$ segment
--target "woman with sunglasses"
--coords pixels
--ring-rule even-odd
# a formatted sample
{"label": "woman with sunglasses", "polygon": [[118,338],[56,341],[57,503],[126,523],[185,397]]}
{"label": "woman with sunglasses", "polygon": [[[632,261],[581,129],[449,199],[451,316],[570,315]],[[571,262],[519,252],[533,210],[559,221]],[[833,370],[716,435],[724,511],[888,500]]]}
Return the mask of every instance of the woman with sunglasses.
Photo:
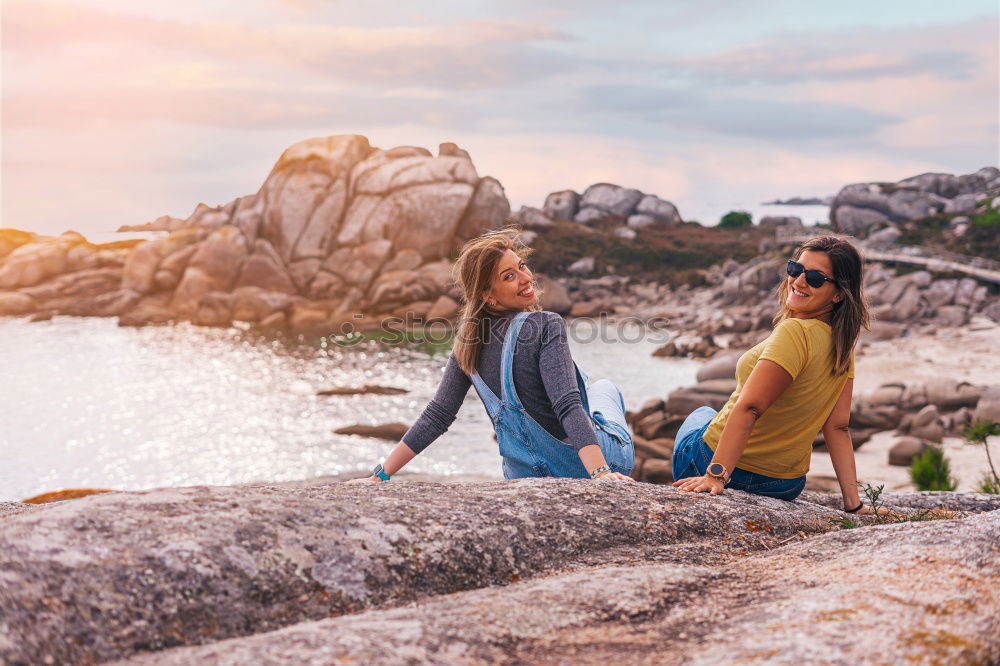
{"label": "woman with sunglasses", "polygon": [[854,348],[862,326],[869,326],[869,311],[862,284],[864,263],[857,249],[848,241],[827,235],[811,239],[798,248],[787,265],[787,277],[779,286],[779,309],[771,336],[739,357],[736,374],[737,388],[720,412],[702,406],[689,415],[677,433],[672,465],[675,486],[685,491],[718,494],[726,487],[793,501],[804,488],[815,436],[822,430],[838,479],[846,511],[865,514],[871,510],[860,501],[849,424],[854,374]]}

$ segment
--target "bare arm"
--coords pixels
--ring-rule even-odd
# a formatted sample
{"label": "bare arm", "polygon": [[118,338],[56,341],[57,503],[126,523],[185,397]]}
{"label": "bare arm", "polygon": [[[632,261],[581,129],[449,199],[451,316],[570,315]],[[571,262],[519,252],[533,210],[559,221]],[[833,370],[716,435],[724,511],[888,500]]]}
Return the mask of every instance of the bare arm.
{"label": "bare arm", "polygon": [[[588,473],[592,473],[596,469],[606,466],[607,463],[599,444],[590,444],[578,450],[578,454]],[[624,481],[631,482],[632,478],[621,473],[606,471],[595,477],[598,480]]]}
{"label": "bare arm", "polygon": [[[417,455],[404,441],[400,441],[388,455],[383,463],[383,471],[391,477],[399,471]],[[374,475],[350,480],[347,483],[372,482],[382,482],[382,479]]]}
{"label": "bare arm", "polygon": [[404,441],[400,441],[393,449],[386,458],[383,464],[383,468],[386,474],[390,476],[394,475],[413,459],[417,454]]}
{"label": "bare arm", "polygon": [[849,426],[853,387],[853,379],[849,378],[846,383],[830,415],[822,427],[822,431],[841,490],[845,508],[853,508],[860,504],[853,446]]}
{"label": "bare arm", "polygon": [[[792,381],[791,375],[777,363],[766,359],[758,361],[747,380],[736,403],[727,419],[712,461],[720,463],[731,472],[736,466],[747,444],[755,423],[788,387]],[[722,481],[706,474],[705,476],[675,481],[673,485],[682,489],[697,492],[709,492],[714,495],[722,492],[724,487]]]}
{"label": "bare arm", "polygon": [[[451,353],[444,374],[433,399],[427,405],[419,418],[390,453],[383,463],[383,471],[390,476],[395,474],[438,437],[446,431],[455,419],[471,384],[471,380],[459,367],[453,353]],[[362,479],[356,479],[352,481],[381,481],[373,475]]]}

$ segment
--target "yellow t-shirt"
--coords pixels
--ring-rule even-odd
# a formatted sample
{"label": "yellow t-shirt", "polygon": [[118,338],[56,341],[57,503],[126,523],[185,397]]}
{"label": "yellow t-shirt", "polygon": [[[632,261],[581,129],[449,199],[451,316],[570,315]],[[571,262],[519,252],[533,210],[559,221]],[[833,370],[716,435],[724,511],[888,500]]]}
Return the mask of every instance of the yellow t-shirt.
{"label": "yellow t-shirt", "polygon": [[831,326],[819,320],[790,318],[779,323],[768,338],[741,356],[736,369],[737,388],[723,408],[714,418],[704,434],[704,440],[712,450],[716,449],[728,417],[739,398],[744,385],[758,361],[762,358],[778,363],[794,380],[755,424],[746,447],[737,464],[737,468],[772,477],[787,479],[802,477],[808,471],[813,443],[836,403],[848,378],[854,378],[854,359],[853,352],[847,373],[836,376],[831,374],[833,363]]}

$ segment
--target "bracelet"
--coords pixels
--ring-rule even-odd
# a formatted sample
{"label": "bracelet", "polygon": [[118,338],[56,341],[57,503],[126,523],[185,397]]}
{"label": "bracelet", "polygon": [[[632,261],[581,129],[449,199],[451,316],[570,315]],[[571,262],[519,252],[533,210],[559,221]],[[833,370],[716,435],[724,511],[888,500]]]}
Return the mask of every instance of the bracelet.
{"label": "bracelet", "polygon": [[845,512],[854,514],[861,510],[863,508],[864,504],[862,501],[858,506],[852,509],[844,509]]}
{"label": "bracelet", "polygon": [[611,469],[606,465],[597,468],[593,470],[590,474],[590,479],[596,479],[600,475],[606,472],[610,473]]}

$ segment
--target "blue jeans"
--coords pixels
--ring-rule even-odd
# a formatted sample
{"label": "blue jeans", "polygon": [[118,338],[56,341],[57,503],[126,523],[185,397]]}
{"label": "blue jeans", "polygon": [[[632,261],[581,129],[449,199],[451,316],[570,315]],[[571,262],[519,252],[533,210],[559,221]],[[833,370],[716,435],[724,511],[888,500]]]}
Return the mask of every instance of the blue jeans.
{"label": "blue jeans", "polygon": [[[676,435],[672,463],[673,476],[675,480],[704,475],[714,455],[713,450],[704,442],[703,435],[717,411],[709,407],[703,406],[693,411],[682,424]],[[731,473],[731,479],[726,487],[751,493],[790,501],[795,499],[805,488],[806,476],[792,479],[781,479],[750,472],[736,467]]]}

